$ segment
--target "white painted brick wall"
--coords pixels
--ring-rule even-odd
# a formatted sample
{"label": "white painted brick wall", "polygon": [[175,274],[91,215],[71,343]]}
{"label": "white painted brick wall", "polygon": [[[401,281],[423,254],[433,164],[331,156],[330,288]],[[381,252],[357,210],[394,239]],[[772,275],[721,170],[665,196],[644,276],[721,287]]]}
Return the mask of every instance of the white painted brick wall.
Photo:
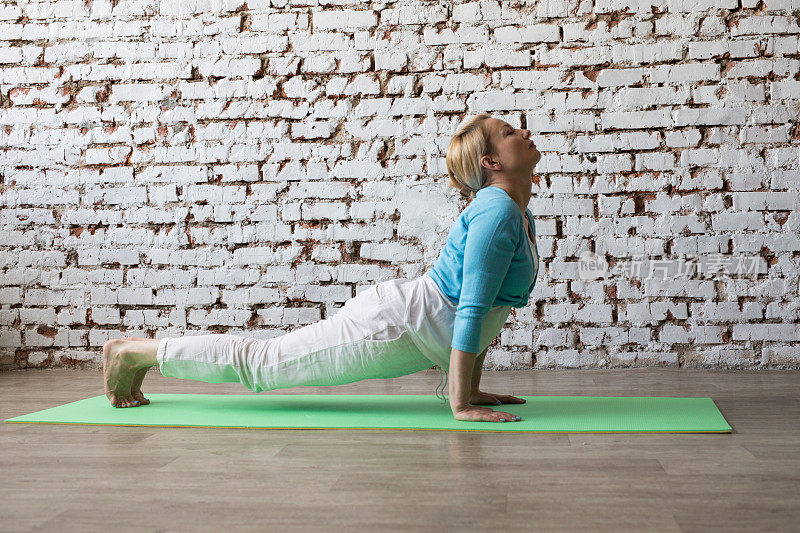
{"label": "white painted brick wall", "polygon": [[[793,0],[668,2],[658,6],[612,0],[578,3],[548,0],[527,7],[496,1],[315,6],[300,2],[160,2],[155,16],[151,3],[62,0],[0,4],[0,368],[99,365],[106,339],[223,332],[267,339],[334,314],[349,298],[381,280],[422,275],[438,257],[450,227],[466,204],[445,187],[445,154],[450,137],[463,115],[486,112],[530,130],[542,154],[528,207],[536,218],[540,273],[530,301],[506,327],[485,361],[493,368],[674,366],[788,368],[800,367],[800,120],[799,6]],[[695,259],[751,260],[752,272],[703,273],[685,269]],[[584,279],[580,254],[599,253],[608,267],[598,278]],[[654,270],[670,264],[684,271],[661,275]]]}

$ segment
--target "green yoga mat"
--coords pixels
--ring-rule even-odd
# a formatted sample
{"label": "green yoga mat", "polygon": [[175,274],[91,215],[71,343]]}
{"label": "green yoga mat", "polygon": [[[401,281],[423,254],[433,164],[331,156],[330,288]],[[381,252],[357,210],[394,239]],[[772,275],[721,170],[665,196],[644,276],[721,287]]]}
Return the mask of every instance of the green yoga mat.
{"label": "green yoga mat", "polygon": [[129,408],[116,408],[102,395],[8,419],[9,423],[46,423],[139,426],[294,429],[397,429],[471,431],[599,433],[728,433],[733,431],[710,398],[652,397],[519,396],[527,400],[526,404],[506,404],[490,407],[520,416],[523,420],[516,422],[468,422],[455,420],[448,404],[430,395],[396,395],[254,394],[232,395],[208,394],[148,394],[151,404]]}

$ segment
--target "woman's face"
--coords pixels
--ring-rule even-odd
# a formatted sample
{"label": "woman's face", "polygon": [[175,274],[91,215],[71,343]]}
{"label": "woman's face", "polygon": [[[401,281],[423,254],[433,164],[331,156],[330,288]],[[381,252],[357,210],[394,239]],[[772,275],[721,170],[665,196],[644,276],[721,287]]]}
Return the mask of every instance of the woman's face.
{"label": "woman's face", "polygon": [[[513,174],[529,174],[541,158],[541,154],[533,144],[530,138],[530,131],[526,129],[516,129],[503,120],[490,118],[483,122],[490,134],[490,138],[495,150],[495,154],[481,158],[482,165],[486,158],[492,170],[506,172]],[[492,165],[499,164],[500,168]]]}

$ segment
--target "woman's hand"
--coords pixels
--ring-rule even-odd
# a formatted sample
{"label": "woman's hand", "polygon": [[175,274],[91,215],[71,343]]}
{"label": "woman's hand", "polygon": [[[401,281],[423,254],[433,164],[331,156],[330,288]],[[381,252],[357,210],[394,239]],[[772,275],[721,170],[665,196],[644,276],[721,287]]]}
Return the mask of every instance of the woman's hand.
{"label": "woman's hand", "polygon": [[499,411],[495,411],[489,408],[471,406],[455,413],[454,416],[456,420],[465,421],[481,421],[494,422],[517,421],[521,420],[521,418],[510,413]]}
{"label": "woman's hand", "polygon": [[500,405],[506,403],[516,404],[527,403],[525,399],[515,397],[515,396],[496,394],[492,394],[481,391],[478,391],[470,395],[469,403],[473,405]]}

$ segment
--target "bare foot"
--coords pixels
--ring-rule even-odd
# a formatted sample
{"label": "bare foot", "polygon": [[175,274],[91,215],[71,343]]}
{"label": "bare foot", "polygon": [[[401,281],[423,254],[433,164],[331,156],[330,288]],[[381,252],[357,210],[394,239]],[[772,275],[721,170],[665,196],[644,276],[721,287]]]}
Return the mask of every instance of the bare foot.
{"label": "bare foot", "polygon": [[138,368],[136,359],[120,350],[127,340],[111,339],[103,345],[103,368],[105,393],[114,407],[131,407],[141,405],[132,395],[132,384],[135,372]]}
{"label": "bare foot", "polygon": [[132,383],[131,389],[131,393],[134,399],[139,401],[141,405],[146,405],[150,403],[149,399],[145,398],[141,390],[141,386],[144,379],[146,375],[148,368],[142,368],[135,373]]}

